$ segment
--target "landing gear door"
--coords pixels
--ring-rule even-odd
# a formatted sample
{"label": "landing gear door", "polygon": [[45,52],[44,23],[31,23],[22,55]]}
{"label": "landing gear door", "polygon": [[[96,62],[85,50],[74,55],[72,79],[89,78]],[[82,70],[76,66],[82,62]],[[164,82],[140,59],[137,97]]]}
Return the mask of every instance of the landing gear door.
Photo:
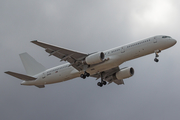
{"label": "landing gear door", "polygon": [[155,36],[153,39],[154,44],[155,43],[157,43],[157,40]]}

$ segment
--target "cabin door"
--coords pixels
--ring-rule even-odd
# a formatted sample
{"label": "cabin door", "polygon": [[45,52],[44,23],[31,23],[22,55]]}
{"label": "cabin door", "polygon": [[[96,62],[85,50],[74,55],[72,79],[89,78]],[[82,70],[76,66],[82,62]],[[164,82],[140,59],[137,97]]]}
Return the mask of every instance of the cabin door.
{"label": "cabin door", "polygon": [[155,43],[157,43],[157,40],[155,36],[153,39],[154,44]]}

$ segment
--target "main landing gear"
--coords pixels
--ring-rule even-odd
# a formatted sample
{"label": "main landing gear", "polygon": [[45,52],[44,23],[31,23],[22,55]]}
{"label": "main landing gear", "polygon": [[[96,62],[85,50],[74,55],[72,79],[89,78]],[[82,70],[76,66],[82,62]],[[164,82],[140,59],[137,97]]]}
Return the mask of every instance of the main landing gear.
{"label": "main landing gear", "polygon": [[162,52],[160,51],[162,50],[156,50],[155,53],[155,57],[154,61],[157,62],[159,62],[159,59],[156,57],[159,57],[158,53]]}
{"label": "main landing gear", "polygon": [[107,82],[105,81],[101,81],[103,82],[99,82],[96,84],[100,87],[102,87],[102,86],[107,84]]}
{"label": "main landing gear", "polygon": [[102,86],[107,84],[107,82],[103,80],[103,75],[102,74],[104,73],[101,73],[101,82],[99,82],[96,84],[100,87],[102,87]]}
{"label": "main landing gear", "polygon": [[80,77],[84,79],[85,79],[85,78],[90,76],[90,74],[85,71],[84,74],[81,74]]}
{"label": "main landing gear", "polygon": [[[102,87],[102,86],[107,84],[107,82],[103,80],[103,75],[102,74],[104,73],[101,73],[101,82],[99,82],[96,84],[100,87]],[[84,74],[81,74],[80,77],[84,79],[85,79],[85,78],[90,76],[90,74],[85,71]]]}

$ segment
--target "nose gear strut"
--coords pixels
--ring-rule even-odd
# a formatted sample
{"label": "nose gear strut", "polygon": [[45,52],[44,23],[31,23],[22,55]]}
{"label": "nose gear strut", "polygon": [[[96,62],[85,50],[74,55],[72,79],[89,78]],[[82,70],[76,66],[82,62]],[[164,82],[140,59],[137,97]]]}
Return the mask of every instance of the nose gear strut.
{"label": "nose gear strut", "polygon": [[157,62],[159,62],[159,59],[156,57],[159,57],[158,53],[162,52],[160,51],[162,50],[156,50],[155,53],[155,57],[154,61]]}

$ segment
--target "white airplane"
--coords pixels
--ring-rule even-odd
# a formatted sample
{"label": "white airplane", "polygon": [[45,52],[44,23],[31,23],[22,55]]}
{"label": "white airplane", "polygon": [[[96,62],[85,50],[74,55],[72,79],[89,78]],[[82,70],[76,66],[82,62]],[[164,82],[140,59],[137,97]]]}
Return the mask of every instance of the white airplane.
{"label": "white airplane", "polygon": [[62,61],[70,62],[50,69],[45,69],[45,67],[39,63],[33,58],[29,54],[25,53],[19,54],[27,74],[25,75],[9,71],[4,72],[12,76],[23,80],[22,85],[26,85],[30,86],[33,85],[40,88],[44,88],[46,84],[51,84],[65,81],[70,80],[77,77],[80,77],[84,79],[89,76],[94,77],[97,79],[101,78],[101,81],[96,84],[101,87],[109,82],[109,84],[113,82],[119,85],[124,83],[123,79],[129,78],[134,75],[134,69],[131,67],[127,67],[120,69],[118,66],[127,61],[140,57],[153,53],[155,53],[155,57],[154,61],[156,62],[160,61],[156,58],[159,57],[158,53],[167,48],[171,47],[176,44],[177,41],[169,36],[164,36],[160,35],[162,36],[157,36],[135,42],[118,47],[108,50],[100,52],[96,52],[91,54],[86,54],[70,50],[40,42],[36,40],[31,42],[41,47],[45,48],[45,51],[49,53],[49,56],[53,55],[58,58]]}

